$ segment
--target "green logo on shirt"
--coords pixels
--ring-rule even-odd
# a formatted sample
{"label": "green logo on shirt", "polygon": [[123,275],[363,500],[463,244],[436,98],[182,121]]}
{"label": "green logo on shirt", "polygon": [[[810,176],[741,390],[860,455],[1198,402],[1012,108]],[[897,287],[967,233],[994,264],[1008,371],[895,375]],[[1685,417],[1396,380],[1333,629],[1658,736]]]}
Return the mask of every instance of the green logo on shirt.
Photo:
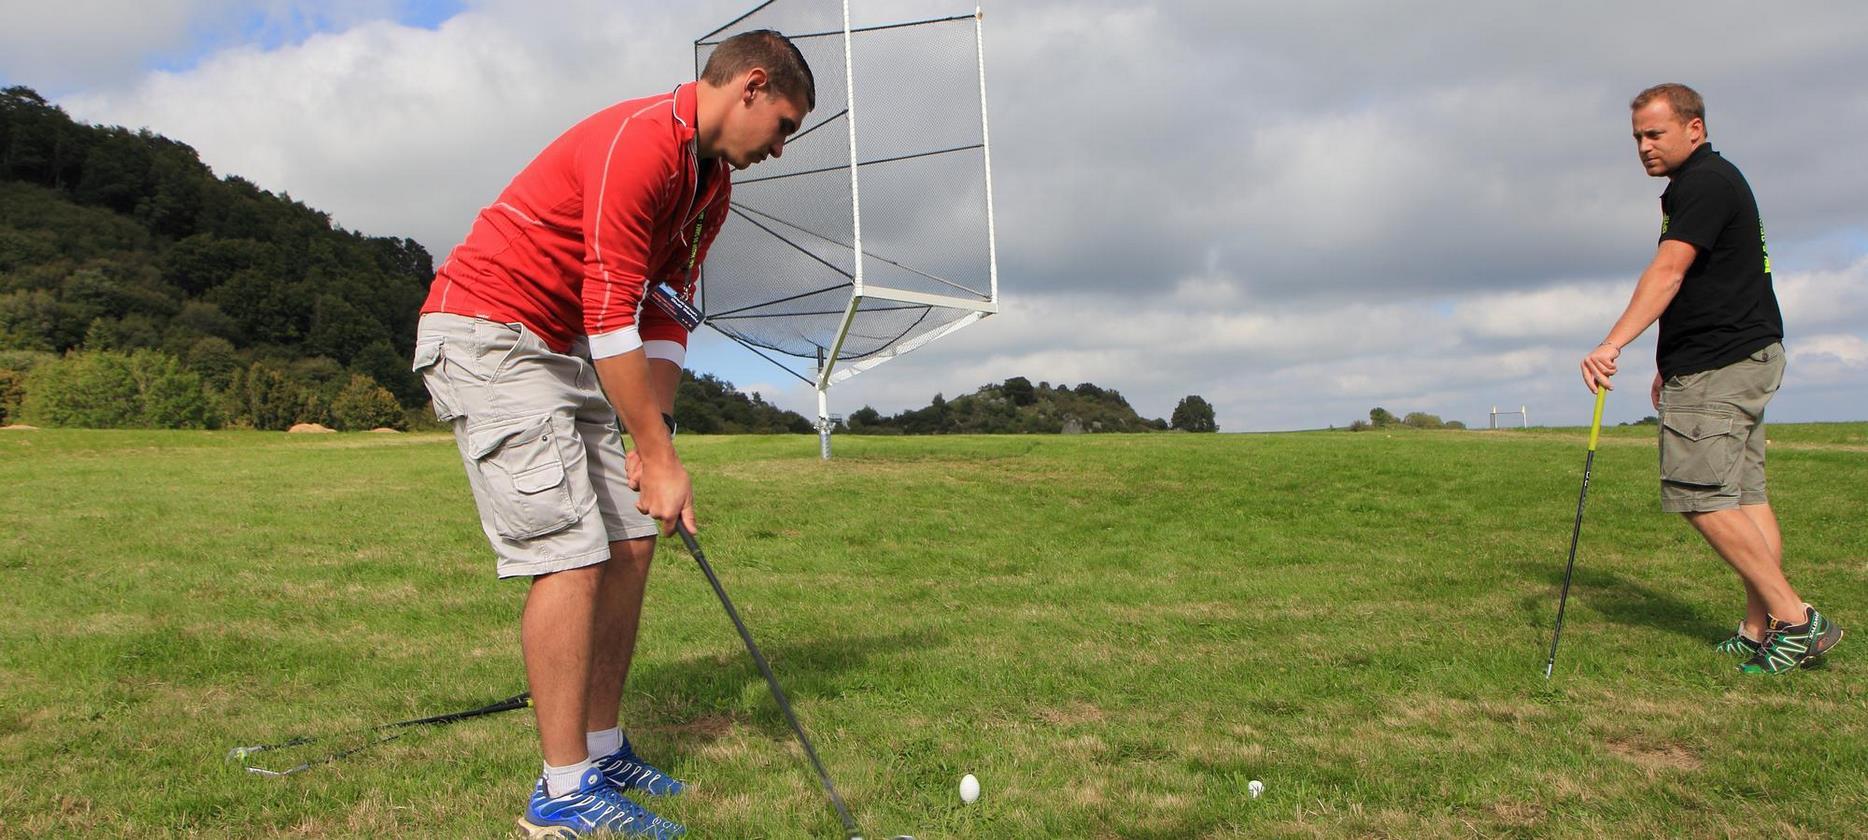
{"label": "green logo on shirt", "polygon": [[1662,224],[1660,233],[1664,235],[1668,229],[1670,221],[1670,216],[1664,213],[1662,219]]}
{"label": "green logo on shirt", "polygon": [[1764,226],[1760,218],[1760,244],[1763,257],[1763,270],[1766,275],[1771,274],[1771,264],[1766,241]]}

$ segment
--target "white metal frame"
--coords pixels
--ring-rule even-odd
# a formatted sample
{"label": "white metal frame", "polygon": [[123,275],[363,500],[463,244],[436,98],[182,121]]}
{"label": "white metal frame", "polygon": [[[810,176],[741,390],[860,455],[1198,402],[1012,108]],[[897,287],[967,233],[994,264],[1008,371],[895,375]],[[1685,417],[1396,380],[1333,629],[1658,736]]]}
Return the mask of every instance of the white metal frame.
{"label": "white metal frame", "polygon": [[[818,354],[815,375],[809,379],[817,395],[821,457],[830,458],[830,434],[833,421],[829,409],[829,387],[972,324],[999,311],[996,235],[992,188],[983,33],[983,7],[975,6],[974,23],[980,99],[981,145],[984,167],[989,284],[987,300],[943,295],[866,284],[865,279],[861,215],[857,117],[850,0],[842,2],[852,221],[852,293],[829,347]],[[963,317],[934,331],[839,367],[841,352],[858,312],[867,298],[968,311]],[[762,353],[758,354],[777,364],[785,365]]]}
{"label": "white metal frame", "polygon": [[[843,0],[847,100],[850,143],[850,160],[854,253],[853,292],[829,351],[820,359],[814,384],[817,395],[821,458],[830,459],[830,435],[832,424],[829,411],[828,391],[831,386],[963,328],[999,311],[995,223],[993,206],[983,33],[983,8],[977,5],[974,12],[976,56],[980,89],[982,155],[984,166],[990,292],[987,300],[939,295],[865,284],[861,226],[857,117],[854,88],[853,47],[850,24],[850,0]],[[970,311],[965,316],[942,328],[839,368],[837,364],[845,339],[864,300],[872,298]]]}

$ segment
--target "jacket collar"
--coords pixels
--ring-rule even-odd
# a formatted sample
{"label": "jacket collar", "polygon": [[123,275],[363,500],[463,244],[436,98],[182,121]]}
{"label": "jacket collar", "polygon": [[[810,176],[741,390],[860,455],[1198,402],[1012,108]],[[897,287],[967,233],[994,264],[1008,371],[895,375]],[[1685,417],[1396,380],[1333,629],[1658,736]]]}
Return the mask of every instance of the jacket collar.
{"label": "jacket collar", "polygon": [[696,134],[698,106],[697,83],[690,82],[677,86],[673,94],[673,114],[677,127],[685,141],[692,141]]}

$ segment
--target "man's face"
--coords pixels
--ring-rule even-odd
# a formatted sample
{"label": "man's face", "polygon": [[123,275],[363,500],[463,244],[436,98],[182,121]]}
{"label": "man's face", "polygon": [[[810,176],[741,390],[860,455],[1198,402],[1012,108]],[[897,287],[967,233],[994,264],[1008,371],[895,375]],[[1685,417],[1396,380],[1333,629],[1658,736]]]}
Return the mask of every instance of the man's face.
{"label": "man's face", "polygon": [[1632,113],[1633,136],[1637,144],[1639,156],[1648,175],[1658,177],[1668,175],[1680,167],[1705,138],[1704,123],[1698,117],[1683,123],[1665,97],[1658,97]]}
{"label": "man's face", "polygon": [[720,155],[738,171],[769,158],[780,157],[787,138],[798,130],[808,110],[799,99],[771,94],[762,86],[758,89],[743,93],[730,112],[725,122]]}

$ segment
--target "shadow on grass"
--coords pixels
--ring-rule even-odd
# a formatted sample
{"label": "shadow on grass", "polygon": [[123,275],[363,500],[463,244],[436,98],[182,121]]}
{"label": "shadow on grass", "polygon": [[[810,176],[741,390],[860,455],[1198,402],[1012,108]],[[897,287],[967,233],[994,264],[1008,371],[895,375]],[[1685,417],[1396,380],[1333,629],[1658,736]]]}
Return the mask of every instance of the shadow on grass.
{"label": "shadow on grass", "polygon": [[[1695,605],[1663,590],[1622,577],[1614,572],[1579,568],[1575,571],[1570,593],[1571,600],[1585,599],[1589,609],[1618,624],[1648,627],[1673,633],[1699,641],[1715,641],[1730,633],[1730,626],[1708,620]],[[1545,625],[1553,614],[1562,584],[1562,569],[1544,570],[1550,582],[1550,594],[1540,593],[1524,597],[1520,602],[1522,611],[1536,623]],[[1735,615],[1743,613],[1741,602]]]}
{"label": "shadow on grass", "polygon": [[[667,664],[642,662],[630,680],[629,695],[650,698],[646,709],[638,705],[630,729],[668,738],[678,750],[689,750],[724,737],[737,725],[752,726],[770,738],[789,740],[794,738],[761,674],[745,649],[736,644],[733,653],[698,656]],[[763,641],[755,628],[754,636],[807,733],[818,739],[809,714],[797,708],[816,700],[863,692],[874,687],[874,680],[862,672],[872,659],[894,652],[938,645],[944,640],[937,630],[911,630],[884,635],[827,638],[798,642],[776,637]],[[748,694],[757,698],[747,709]]]}

